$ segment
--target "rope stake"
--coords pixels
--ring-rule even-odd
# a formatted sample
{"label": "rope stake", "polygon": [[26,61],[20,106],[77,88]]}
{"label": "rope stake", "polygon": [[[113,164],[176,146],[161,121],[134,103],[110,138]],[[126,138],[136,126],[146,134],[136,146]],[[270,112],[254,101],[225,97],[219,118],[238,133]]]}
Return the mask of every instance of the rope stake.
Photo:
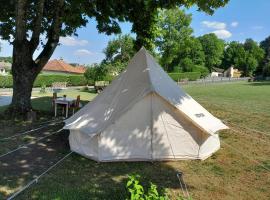
{"label": "rope stake", "polygon": [[182,172],[178,172],[177,174],[177,178],[178,178],[181,189],[184,197],[190,199],[190,196],[186,185],[183,179],[183,173]]}

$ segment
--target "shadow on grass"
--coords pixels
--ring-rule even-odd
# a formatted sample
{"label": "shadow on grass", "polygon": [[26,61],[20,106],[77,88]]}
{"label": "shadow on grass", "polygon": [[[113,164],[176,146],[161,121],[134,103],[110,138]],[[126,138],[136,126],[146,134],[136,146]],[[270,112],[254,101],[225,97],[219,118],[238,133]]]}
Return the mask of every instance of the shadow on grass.
{"label": "shadow on grass", "polygon": [[[19,150],[10,154],[0,158],[0,199],[5,199],[13,193],[17,191],[23,186],[25,185],[35,177],[39,175],[55,163],[66,154],[69,150],[67,141],[67,134],[63,133],[53,135],[30,145],[26,148],[19,149]],[[48,129],[48,130],[42,134],[50,134],[52,131]]]}
{"label": "shadow on grass", "polygon": [[[91,199],[97,200],[102,199],[125,199],[128,197],[128,193],[126,189],[126,184],[128,175],[133,174],[139,174],[141,177],[141,182],[144,188],[149,188],[149,183],[151,182],[157,185],[160,191],[166,188],[174,189],[180,192],[178,180],[176,176],[177,171],[173,168],[167,165],[166,162],[127,162],[105,163],[99,163],[75,154],[72,155],[72,156],[50,173],[43,178],[40,183],[35,185],[21,195],[18,199],[78,199],[82,200]],[[195,188],[192,185],[188,185],[189,189]]]}
{"label": "shadow on grass", "polygon": [[[33,185],[19,196],[17,199],[107,199],[125,199],[128,195],[125,187],[128,175],[133,174],[137,174],[141,175],[141,183],[148,189],[150,182],[157,184],[159,190],[166,188],[175,189],[179,190],[179,183],[176,176],[177,170],[169,165],[165,162],[127,162],[101,163],[90,160],[75,153],[50,172],[40,179],[38,183]],[[0,160],[0,198],[6,198],[33,179],[35,177],[43,172],[63,157],[69,150],[67,132],[58,134],[51,137],[47,140],[41,141],[28,149],[24,149],[10,156]],[[195,188],[191,185],[188,185],[189,189]]]}
{"label": "shadow on grass", "polygon": [[251,85],[256,86],[260,86],[269,85],[270,87],[270,81],[262,81],[260,82],[255,82],[251,83]]}

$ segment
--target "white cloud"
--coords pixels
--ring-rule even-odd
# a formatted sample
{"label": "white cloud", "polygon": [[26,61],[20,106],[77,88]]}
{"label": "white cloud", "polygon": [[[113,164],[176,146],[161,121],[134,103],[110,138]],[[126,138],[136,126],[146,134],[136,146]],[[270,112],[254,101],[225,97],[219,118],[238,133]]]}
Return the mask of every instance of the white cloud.
{"label": "white cloud", "polygon": [[94,53],[86,49],[79,49],[75,51],[74,54],[74,55],[79,56],[90,56],[94,54]]}
{"label": "white cloud", "polygon": [[224,29],[226,28],[226,24],[222,22],[212,21],[202,21],[201,24],[205,27],[213,29],[215,29],[219,30]]}
{"label": "white cloud", "polygon": [[69,46],[84,46],[88,44],[88,41],[86,40],[80,40],[70,36],[66,36],[68,37],[60,37],[60,42],[62,45]]}
{"label": "white cloud", "polygon": [[233,27],[236,27],[240,24],[236,21],[235,21],[231,23],[232,28]]}
{"label": "white cloud", "polygon": [[214,33],[218,38],[222,39],[226,39],[231,37],[232,35],[232,33],[227,30],[223,29],[224,30],[216,30],[211,33]]}

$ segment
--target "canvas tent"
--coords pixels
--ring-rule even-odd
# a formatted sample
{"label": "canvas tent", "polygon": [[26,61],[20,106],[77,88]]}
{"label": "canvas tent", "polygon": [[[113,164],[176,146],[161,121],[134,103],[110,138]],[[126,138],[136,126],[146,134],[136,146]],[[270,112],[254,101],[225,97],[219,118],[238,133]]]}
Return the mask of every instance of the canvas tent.
{"label": "canvas tent", "polygon": [[228,128],[221,121],[212,115],[191,97],[180,88],[155,61],[155,60],[143,47],[131,60],[126,70],[119,75],[108,87],[91,102],[65,121],[65,129],[70,129],[70,134],[69,139],[71,150],[89,158],[100,161],[133,161],[191,159],[204,159],[208,157],[220,148],[219,136],[215,133],[219,130]]}

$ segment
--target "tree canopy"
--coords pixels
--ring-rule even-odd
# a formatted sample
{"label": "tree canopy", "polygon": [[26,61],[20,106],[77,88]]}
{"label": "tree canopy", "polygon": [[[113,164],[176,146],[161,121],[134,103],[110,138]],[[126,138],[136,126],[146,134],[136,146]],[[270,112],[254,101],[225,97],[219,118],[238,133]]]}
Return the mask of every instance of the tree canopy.
{"label": "tree canopy", "polygon": [[221,64],[223,56],[224,49],[225,45],[223,40],[219,39],[214,33],[209,33],[211,34],[206,34],[197,38],[200,40],[205,56],[205,66],[210,70],[214,67],[218,66]]}
{"label": "tree canopy", "polygon": [[174,66],[177,65],[177,59],[179,62],[178,54],[181,48],[183,48],[184,44],[190,37],[193,31],[190,25],[192,19],[191,15],[187,15],[184,11],[176,7],[176,8],[171,9],[159,10],[158,19],[156,24],[157,36],[155,42],[155,44],[161,56],[160,61],[162,66],[168,71],[173,71]]}
{"label": "tree canopy", "polygon": [[125,62],[129,60],[133,55],[135,53],[134,48],[134,39],[129,35],[119,35],[117,38],[110,41],[104,51],[106,57],[105,60],[111,62],[116,62],[119,60],[121,60],[123,62]]}
{"label": "tree canopy", "polygon": [[[108,34],[117,33],[121,32],[119,22],[127,21],[132,23],[132,30],[136,35],[135,49],[139,49],[143,45],[149,49],[153,48],[153,42],[156,32],[154,25],[157,19],[157,12],[158,8],[171,8],[175,6],[182,6],[189,7],[197,4],[198,9],[211,14],[215,9],[225,5],[230,0],[218,0],[204,1],[198,0],[188,1],[176,0],[172,1],[162,0],[153,1],[147,0],[107,0],[109,1],[99,0],[88,1],[81,0],[1,0],[0,25],[0,38],[10,41],[13,46],[13,61],[12,65],[13,87],[13,98],[8,112],[16,115],[20,113],[25,114],[31,110],[31,93],[34,81],[42,69],[53,53],[59,42],[59,37],[76,34],[77,29],[87,24],[91,18],[96,20],[98,31]],[[33,56],[40,45],[40,54],[35,58]]]}
{"label": "tree canopy", "polygon": [[243,44],[235,41],[232,41],[227,45],[225,49],[223,61],[222,66],[225,67],[235,66],[235,67],[240,69],[245,65],[246,59],[246,53]]}
{"label": "tree canopy", "polygon": [[265,40],[261,41],[260,46],[265,52],[265,56],[261,64],[261,69],[260,67],[259,72],[262,72],[264,76],[270,76],[270,36],[268,36]]}

